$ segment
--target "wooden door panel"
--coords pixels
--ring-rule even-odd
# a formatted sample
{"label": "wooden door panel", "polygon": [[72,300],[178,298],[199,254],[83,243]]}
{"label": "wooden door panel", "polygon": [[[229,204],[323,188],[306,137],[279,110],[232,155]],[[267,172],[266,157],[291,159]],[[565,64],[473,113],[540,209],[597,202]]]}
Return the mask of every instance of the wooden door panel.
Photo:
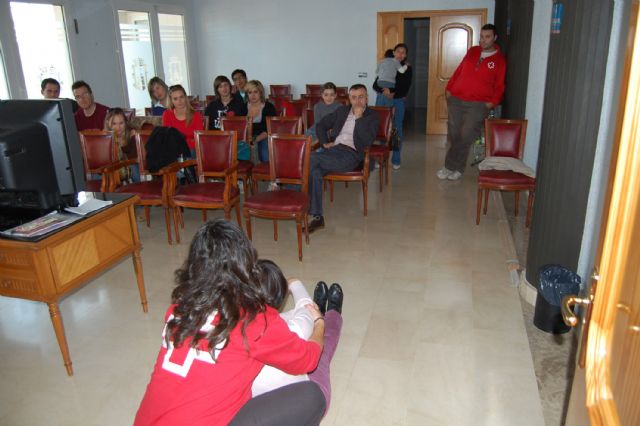
{"label": "wooden door panel", "polygon": [[383,60],[385,51],[393,48],[404,40],[404,19],[402,13],[391,12],[389,13],[378,13],[378,32],[377,61]]}
{"label": "wooden door panel", "polygon": [[430,79],[428,87],[427,134],[447,134],[446,124],[448,115],[447,111],[445,93],[446,85],[469,48],[477,41],[483,21],[482,13],[465,15],[451,15],[435,16],[430,19],[430,47],[429,70]]}

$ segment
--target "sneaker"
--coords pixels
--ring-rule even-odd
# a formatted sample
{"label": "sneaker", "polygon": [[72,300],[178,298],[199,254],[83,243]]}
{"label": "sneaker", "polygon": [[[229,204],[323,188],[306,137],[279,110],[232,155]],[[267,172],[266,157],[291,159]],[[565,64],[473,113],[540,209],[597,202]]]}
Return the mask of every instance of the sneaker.
{"label": "sneaker", "polygon": [[393,171],[394,170],[399,170],[401,167],[401,165],[399,164],[392,164]]}
{"label": "sneaker", "polygon": [[447,177],[447,179],[453,181],[458,180],[462,177],[462,173],[461,173],[458,171],[452,171]]}
{"label": "sneaker", "polygon": [[322,229],[325,225],[323,216],[314,216],[314,218],[309,222],[308,227],[308,233],[312,233],[318,229]]}
{"label": "sneaker", "polygon": [[444,167],[443,168],[439,170],[436,174],[436,175],[439,179],[444,180],[448,178],[450,174],[454,173],[453,172]]}

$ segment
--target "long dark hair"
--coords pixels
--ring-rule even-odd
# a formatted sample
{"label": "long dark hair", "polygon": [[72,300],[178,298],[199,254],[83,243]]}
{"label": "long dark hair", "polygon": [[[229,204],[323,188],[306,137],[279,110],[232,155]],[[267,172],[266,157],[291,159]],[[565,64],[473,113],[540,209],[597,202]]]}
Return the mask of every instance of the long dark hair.
{"label": "long dark hair", "polygon": [[260,271],[260,282],[264,295],[266,303],[270,306],[278,310],[282,309],[288,295],[288,284],[280,267],[272,261],[267,259],[259,259],[257,263],[258,270]]}
{"label": "long dark hair", "polygon": [[[207,339],[208,349],[214,358],[216,346],[220,344],[227,345],[230,332],[242,321],[242,334],[244,339],[247,326],[258,314],[265,311],[266,303],[259,285],[259,271],[256,266],[257,253],[241,229],[230,222],[220,219],[206,222],[196,233],[191,244],[187,259],[181,268],[176,271],[175,276],[177,285],[172,294],[173,303],[177,305],[173,312],[174,318],[167,323],[166,344],[170,341],[178,348],[187,338],[192,337],[191,347],[196,347],[202,339]],[[200,331],[210,314],[217,311],[219,321],[211,331],[205,334]]]}

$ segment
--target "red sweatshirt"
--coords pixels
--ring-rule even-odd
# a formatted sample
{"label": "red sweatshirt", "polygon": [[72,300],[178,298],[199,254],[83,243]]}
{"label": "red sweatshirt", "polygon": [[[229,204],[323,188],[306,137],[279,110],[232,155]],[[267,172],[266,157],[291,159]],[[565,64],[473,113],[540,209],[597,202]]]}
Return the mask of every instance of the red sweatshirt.
{"label": "red sweatshirt", "polygon": [[[151,378],[135,419],[134,426],[155,425],[209,425],[227,425],[240,408],[250,399],[252,382],[266,363],[291,374],[304,374],[316,368],[321,352],[320,346],[316,343],[303,340],[291,331],[275,309],[267,307],[265,314],[259,314],[246,328],[246,348],[241,333],[241,322],[231,331],[226,348],[216,351],[217,357],[215,362],[206,348],[206,340],[200,342],[198,350],[190,347],[191,340],[187,339],[179,348],[164,345],[164,338]],[[200,332],[206,333],[214,327],[217,320],[213,315]],[[172,318],[173,304],[166,313],[166,321]]]}
{"label": "red sweatshirt", "polygon": [[203,117],[199,112],[195,111],[193,115],[191,123],[187,126],[186,120],[178,120],[173,110],[168,109],[164,111],[162,118],[162,125],[168,127],[173,127],[180,131],[185,137],[188,145],[191,150],[195,149],[195,139],[194,132],[197,130],[204,130],[203,125]]}
{"label": "red sweatshirt", "polygon": [[504,92],[504,84],[506,69],[506,61],[504,57],[501,53],[498,45],[494,45],[496,52],[492,55],[485,58],[480,63],[480,56],[483,49],[479,46],[474,46],[470,48],[452,76],[447,84],[446,89],[454,96],[465,101],[490,102],[495,106],[499,105],[502,99]]}

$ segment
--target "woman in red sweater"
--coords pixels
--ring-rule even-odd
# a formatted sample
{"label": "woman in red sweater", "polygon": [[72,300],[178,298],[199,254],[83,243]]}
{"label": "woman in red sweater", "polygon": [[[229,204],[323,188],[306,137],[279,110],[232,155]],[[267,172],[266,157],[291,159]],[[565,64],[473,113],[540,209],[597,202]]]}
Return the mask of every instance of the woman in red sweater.
{"label": "woman in red sweater", "polygon": [[188,100],[185,89],[180,85],[174,85],[169,88],[169,98],[168,109],[162,114],[162,125],[166,127],[173,127],[180,131],[185,137],[194,158],[195,146],[194,132],[197,130],[203,130],[203,118],[201,114],[193,109]]}
{"label": "woman in red sweater", "polygon": [[313,333],[307,342],[291,332],[276,310],[267,304],[267,291],[260,282],[260,270],[257,266],[257,253],[244,233],[235,225],[223,219],[205,223],[195,235],[183,267],[176,271],[177,286],[172,293],[173,302],[166,314],[162,345],[149,384],[136,416],[134,425],[227,425],[237,412],[251,397],[251,384],[264,365],[268,364],[291,374],[303,374],[316,369],[323,346],[324,321],[320,321],[322,315],[315,305],[307,305],[315,319]]}

